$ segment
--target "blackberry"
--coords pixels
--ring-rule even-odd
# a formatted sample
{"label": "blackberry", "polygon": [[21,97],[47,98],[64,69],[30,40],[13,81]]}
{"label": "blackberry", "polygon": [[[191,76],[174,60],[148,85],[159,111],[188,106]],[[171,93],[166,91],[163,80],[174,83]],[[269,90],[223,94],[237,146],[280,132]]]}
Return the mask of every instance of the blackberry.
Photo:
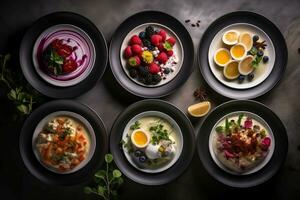
{"label": "blackberry", "polygon": [[146,82],[145,78],[144,78],[141,76],[139,76],[137,80],[142,83],[145,83]]}
{"label": "blackberry", "polygon": [[134,68],[130,68],[129,70],[129,74],[132,78],[136,78],[138,74],[138,71]]}
{"label": "blackberry", "polygon": [[147,68],[147,67],[140,66],[138,69],[139,69],[139,73],[141,77],[145,78],[149,73],[150,75],[150,73]]}
{"label": "blackberry", "polygon": [[153,27],[152,26],[148,26],[147,28],[146,26],[145,32],[146,30],[146,34],[148,38],[151,38],[152,35],[155,34],[155,31]]}
{"label": "blackberry", "polygon": [[143,39],[142,41],[144,46],[148,48],[150,45],[151,47],[151,41],[150,41],[147,39]]}
{"label": "blackberry", "polygon": [[155,85],[159,83],[162,79],[160,75],[156,74],[154,76],[153,74],[152,80],[152,84]]}
{"label": "blackberry", "polygon": [[153,77],[150,73],[146,75],[148,76],[145,77],[145,84],[148,85],[152,84],[153,78]]}
{"label": "blackberry", "polygon": [[146,32],[143,31],[139,33],[140,40],[141,39],[147,38],[146,37]]}

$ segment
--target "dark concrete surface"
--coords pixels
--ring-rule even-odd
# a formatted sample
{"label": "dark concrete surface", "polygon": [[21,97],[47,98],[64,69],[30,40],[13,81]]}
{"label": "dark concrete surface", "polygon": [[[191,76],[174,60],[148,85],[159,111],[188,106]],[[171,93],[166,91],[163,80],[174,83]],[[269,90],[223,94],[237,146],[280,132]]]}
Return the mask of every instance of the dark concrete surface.
{"label": "dark concrete surface", "polygon": [[[0,0],[0,53],[11,52],[14,65],[18,63],[18,51],[20,40],[28,26],[43,15],[56,11],[73,11],[85,16],[91,20],[104,34],[107,41],[109,41],[114,31],[121,22],[134,13],[147,9],[161,10],[175,16],[182,22],[187,19],[196,20],[201,19],[200,27],[196,28],[186,25],[193,39],[196,50],[203,33],[211,22],[222,15],[237,10],[247,10],[256,12],[265,16],[275,23],[283,33],[287,43],[289,54],[287,70],[280,84],[270,92],[257,100],[269,106],[281,119],[286,126],[289,138],[289,150],[286,162],[278,174],[265,184],[250,189],[236,189],[225,186],[217,182],[206,173],[196,153],[190,166],[184,174],[175,181],[164,186],[150,187],[137,184],[127,179],[121,190],[120,199],[168,199],[172,200],[221,199],[300,199],[300,97],[300,56],[299,52],[300,44],[300,0],[279,1],[245,0],[233,0],[228,1],[222,0],[215,1],[211,0],[162,1],[156,0],[145,1],[127,0],[118,1],[110,0],[66,0],[62,1],[30,0],[19,1],[7,0]],[[12,111],[11,105],[4,99],[2,93],[0,101],[0,150],[1,154],[0,163],[0,189],[1,199],[26,199],[30,200],[41,199],[71,199],[75,200],[92,199],[97,199],[97,197],[83,194],[81,186],[64,187],[44,185],[29,174],[24,167],[20,159],[18,151],[18,137],[20,128],[7,118],[7,113]],[[98,82],[96,86],[86,93],[76,99],[89,105],[101,116],[109,131],[118,114],[131,103],[137,100],[128,95],[120,95],[120,91],[108,69],[103,79]],[[196,102],[192,95],[194,89],[204,84],[196,62],[194,71],[186,83],[173,94],[163,99],[172,102],[185,112],[189,105]],[[210,99],[215,106],[227,100],[207,88]],[[197,131],[202,119],[192,120]]]}

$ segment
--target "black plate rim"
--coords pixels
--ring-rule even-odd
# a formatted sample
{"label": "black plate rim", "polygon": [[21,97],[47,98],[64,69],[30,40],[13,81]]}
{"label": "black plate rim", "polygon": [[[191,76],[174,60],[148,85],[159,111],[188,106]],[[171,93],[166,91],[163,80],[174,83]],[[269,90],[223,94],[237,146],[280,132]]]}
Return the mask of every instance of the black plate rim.
{"label": "black plate rim", "polygon": [[[26,79],[32,86],[34,88],[41,93],[49,97],[58,99],[65,98],[72,98],[80,95],[88,91],[94,87],[99,79],[101,79],[106,69],[108,61],[108,49],[107,44],[105,38],[103,34],[100,30],[91,20],[86,17],[74,12],[66,11],[59,11],[50,13],[39,18],[31,24],[24,35],[20,45],[19,52],[19,60],[20,64],[23,74]],[[60,24],[60,19],[67,23],[74,25],[84,30],[91,39],[95,47],[96,55],[95,62],[91,72],[89,74],[85,79],[75,85],[66,87],[61,87],[53,85],[48,83],[39,76],[34,68],[32,59],[31,55],[33,46],[36,38],[47,28],[56,24]],[[71,20],[74,23],[70,23]],[[31,77],[34,76],[34,79]]]}
{"label": "black plate rim", "polygon": [[[176,179],[184,173],[190,164],[193,158],[195,149],[195,134],[194,129],[190,121],[184,113],[178,108],[174,105],[168,102],[162,100],[156,99],[146,99],[137,102],[129,106],[122,112],[118,116],[113,125],[111,129],[110,136],[110,150],[115,159],[115,163],[125,176],[134,181],[140,184],[152,186],[159,185],[164,185]],[[116,138],[121,139],[123,131],[119,132],[119,128],[124,129],[128,121],[134,116],[139,113],[149,110],[153,110],[153,105],[156,105],[157,111],[164,112],[167,114],[175,120],[182,129],[183,128],[179,125],[185,123],[184,128],[187,128],[187,131],[183,135],[187,142],[184,144],[182,153],[179,158],[173,166],[162,172],[156,173],[148,173],[140,171],[130,164],[127,160],[124,154],[122,149],[120,147]],[[174,113],[179,114],[175,117],[183,121],[179,122],[172,116],[171,112],[176,112]],[[140,109],[146,106],[150,106],[145,109]],[[171,113],[166,113],[167,109]],[[163,107],[164,111],[160,111]],[[158,109],[157,106],[162,106]],[[128,120],[124,120],[125,117]],[[187,158],[183,158],[184,155]]]}
{"label": "black plate rim", "polygon": [[[87,106],[77,101],[69,100],[55,100],[44,104],[36,109],[25,121],[21,130],[19,138],[19,150],[23,164],[24,164],[27,171],[34,177],[40,181],[47,184],[52,185],[60,185],[67,186],[72,185],[81,184],[89,180],[100,166],[103,163],[105,154],[108,150],[108,139],[107,130],[105,125],[103,121],[100,117],[94,110]],[[84,117],[91,125],[94,128],[96,140],[97,140],[96,145],[95,151],[90,161],[82,168],[75,172],[68,174],[58,174],[49,170],[42,165],[36,158],[33,152],[32,147],[32,135],[35,128],[42,118],[46,116],[51,113],[63,110],[65,110],[77,113]]]}
{"label": "black plate rim", "polygon": [[[228,13],[227,13],[215,19],[207,28],[203,34],[201,38],[197,53],[197,58],[198,66],[200,70],[202,76],[207,84],[216,92],[221,95],[230,99],[239,99],[243,100],[252,99],[262,96],[268,93],[275,87],[279,84],[286,70],[288,59],[288,52],[286,43],[285,39],[280,30],[273,22],[266,17],[261,14],[247,10],[240,10]],[[222,91],[222,88],[225,88],[231,91],[239,91],[252,90],[265,83],[273,73],[274,69],[272,71],[270,75],[263,82],[256,86],[248,89],[241,89],[243,90],[231,88],[222,84],[222,83],[213,76],[214,83],[211,84],[209,79],[203,70],[203,65],[205,65],[209,68],[209,64],[206,57],[202,59],[200,54],[202,48],[203,41],[206,39],[208,32],[225,18],[235,14],[248,15],[252,15],[262,19],[267,22],[269,26],[271,26],[275,30],[278,37],[280,37],[281,47],[282,56],[280,58],[282,61],[281,68],[281,72],[278,78],[273,82],[269,88],[265,89],[261,92],[250,96],[241,98],[237,95],[233,95],[228,92],[228,93]],[[276,55],[275,65],[278,58]],[[215,86],[216,82],[219,86]],[[209,69],[210,73],[212,73],[210,69]],[[265,29],[259,27],[263,30]],[[220,87],[220,89],[217,88]]]}
{"label": "black plate rim", "polygon": [[[195,56],[195,47],[191,36],[189,32],[185,27],[183,23],[181,23],[178,19],[171,15],[167,13],[157,10],[146,9],[144,10],[136,13],[126,18],[117,28],[111,38],[109,46],[109,63],[111,71],[114,77],[117,81],[120,86],[128,92],[138,97],[150,99],[153,98],[159,98],[167,96],[171,94],[181,87],[188,79],[189,77],[192,73],[194,69],[194,64],[196,59]],[[155,95],[150,96],[146,94],[145,95],[137,93],[136,91],[130,89],[122,83],[122,81],[117,78],[118,76],[114,70],[113,71],[113,66],[112,62],[113,58],[112,53],[112,49],[114,41],[114,37],[116,39],[118,30],[127,23],[127,21],[139,15],[145,14],[149,14],[147,13],[154,13],[167,16],[171,18],[179,25],[185,30],[185,34],[189,35],[188,36],[187,40],[189,40],[190,44],[188,45],[192,45],[192,48],[189,48],[193,57],[191,62],[187,64],[187,65],[191,66],[189,70],[187,70],[187,77],[183,79],[180,83],[181,84],[177,84],[175,88],[171,89],[168,91],[161,94]],[[182,72],[184,61],[183,63],[180,70],[176,76],[175,75],[174,79],[164,85],[156,87],[150,88],[134,83],[139,87],[146,89],[158,89],[163,87],[175,81],[179,77],[180,73],[181,70]],[[180,37],[178,33],[177,32],[173,30],[176,34],[179,38]],[[129,79],[125,73],[124,75]],[[132,80],[129,81],[133,82]]]}
{"label": "black plate rim", "polygon": [[[256,186],[261,184],[267,181],[273,177],[280,169],[283,165],[286,159],[289,145],[288,141],[287,130],[285,125],[275,113],[268,107],[262,103],[252,100],[231,100],[216,107],[205,117],[197,131],[197,136],[196,145],[198,157],[199,157],[204,168],[210,175],[212,177],[222,184],[235,188],[247,188]],[[258,112],[268,112],[271,116],[270,120],[263,118],[269,125],[271,117],[274,121],[275,120],[278,126],[282,130],[275,130],[271,125],[270,127],[274,135],[276,144],[275,147],[274,152],[269,162],[260,170],[252,174],[240,176],[232,174],[227,173],[216,164],[211,157],[209,152],[208,143],[208,138],[201,137],[203,127],[208,120],[216,122],[220,119],[219,118],[215,120],[210,118],[217,113],[222,109],[227,106],[235,106],[238,104],[246,104],[256,106],[263,110]],[[248,182],[243,181],[244,177],[248,178],[249,177],[255,179]],[[203,147],[200,145],[201,139],[204,140],[207,147]],[[259,115],[261,114],[256,113],[259,111],[245,110]],[[209,137],[211,128],[208,133],[206,133],[205,137]],[[241,179],[237,181],[229,178],[234,178]],[[203,158],[204,151],[206,151],[205,156],[208,158]],[[274,168],[270,163],[277,164]],[[212,170],[213,167],[218,170],[216,175],[216,170]],[[267,169],[271,169],[272,171],[265,172]],[[229,112],[239,111],[235,109]],[[220,114],[221,117],[225,115]],[[277,145],[280,143],[282,145]],[[277,138],[281,136],[281,138]],[[273,160],[278,159],[275,161]]]}

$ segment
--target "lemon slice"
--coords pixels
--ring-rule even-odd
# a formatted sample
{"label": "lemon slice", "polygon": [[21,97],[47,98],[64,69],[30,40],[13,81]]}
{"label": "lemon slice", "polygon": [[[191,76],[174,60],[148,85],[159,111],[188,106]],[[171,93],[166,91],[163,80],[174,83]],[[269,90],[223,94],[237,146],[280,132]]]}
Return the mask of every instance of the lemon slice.
{"label": "lemon slice", "polygon": [[210,111],[211,107],[211,105],[209,101],[205,101],[195,104],[192,105],[188,107],[188,112],[191,116],[196,117],[201,117],[205,115]]}
{"label": "lemon slice", "polygon": [[238,43],[239,35],[240,33],[238,31],[234,30],[230,30],[226,31],[223,35],[222,40],[225,44],[229,45],[233,45]]}
{"label": "lemon slice", "polygon": [[239,37],[239,43],[241,43],[245,45],[246,46],[246,50],[248,51],[252,48],[253,44],[253,41],[251,35],[249,33],[245,32],[246,33],[242,33]]}
{"label": "lemon slice", "polygon": [[239,65],[239,61],[234,60],[232,61],[231,61],[224,67],[223,72],[224,76],[228,79],[231,80],[235,79],[240,75],[238,67]]}

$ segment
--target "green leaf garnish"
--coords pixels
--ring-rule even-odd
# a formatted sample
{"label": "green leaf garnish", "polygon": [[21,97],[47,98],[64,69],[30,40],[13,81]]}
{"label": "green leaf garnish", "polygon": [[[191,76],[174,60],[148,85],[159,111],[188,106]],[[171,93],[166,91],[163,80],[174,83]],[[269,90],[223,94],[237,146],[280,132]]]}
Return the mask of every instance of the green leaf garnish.
{"label": "green leaf garnish", "polygon": [[230,129],[229,125],[230,127],[229,122],[227,117],[225,120],[225,133],[227,133],[228,134],[230,130]]}
{"label": "green leaf garnish", "polygon": [[252,66],[256,69],[262,60],[263,57],[261,56],[256,56],[254,60],[252,62]]}
{"label": "green leaf garnish", "polygon": [[106,163],[111,163],[113,161],[113,157],[112,154],[107,154],[106,153],[105,158]]}
{"label": "green leaf garnish", "polygon": [[170,43],[166,41],[165,43],[164,41],[163,47],[168,51],[172,50],[173,47],[172,46]]}
{"label": "green leaf garnish", "polygon": [[86,194],[95,194],[101,197],[105,200],[115,199],[116,198],[118,194],[118,190],[123,183],[124,182],[121,171],[115,167],[115,165],[113,162],[113,156],[110,154],[106,154],[105,157],[106,165],[95,173],[95,180],[94,178],[95,185],[91,187],[84,187],[83,189]]}
{"label": "green leaf garnish", "polygon": [[252,47],[248,52],[248,54],[255,56],[256,55],[258,51],[256,47]]}
{"label": "green leaf garnish", "polygon": [[152,134],[151,141],[152,144],[154,145],[158,144],[161,140],[170,140],[168,131],[165,128],[164,130],[164,125],[160,123],[156,125],[150,127],[149,130]]}
{"label": "green leaf garnish", "polygon": [[135,123],[130,126],[130,130],[135,130],[140,128],[141,123],[138,121],[135,122]]}
{"label": "green leaf garnish", "polygon": [[114,169],[116,170],[113,170],[113,176],[114,178],[118,178],[122,176],[122,174],[118,169]]}
{"label": "green leaf garnish", "polygon": [[224,133],[225,129],[223,126],[217,126],[215,129],[216,132],[219,133]]}
{"label": "green leaf garnish", "polygon": [[238,119],[237,123],[239,127],[241,125],[241,121],[244,116],[244,113],[240,113]]}

